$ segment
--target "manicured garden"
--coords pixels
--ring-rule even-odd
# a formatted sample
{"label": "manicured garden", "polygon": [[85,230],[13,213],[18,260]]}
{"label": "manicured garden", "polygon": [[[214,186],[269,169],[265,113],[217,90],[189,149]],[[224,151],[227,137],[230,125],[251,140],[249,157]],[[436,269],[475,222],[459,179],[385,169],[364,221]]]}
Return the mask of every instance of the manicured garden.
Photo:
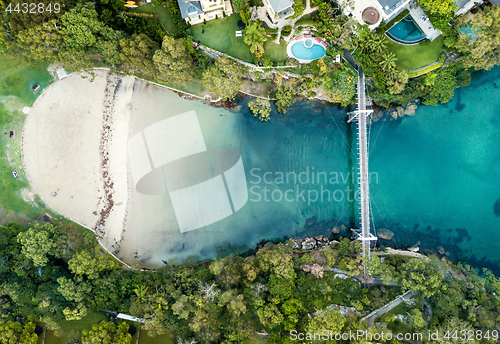
{"label": "manicured garden", "polygon": [[280,45],[275,44],[269,37],[268,39],[264,45],[265,52],[264,54],[264,58],[268,58],[275,63],[278,62],[282,62],[286,60],[287,58],[287,50],[286,52],[287,43],[283,40],[281,40]]}
{"label": "manicured garden", "polygon": [[[225,18],[208,21],[206,24],[198,24],[191,27],[191,34],[195,40],[209,47],[227,54],[247,62],[254,63],[254,56],[251,54],[249,46],[244,41],[243,36],[239,37],[235,37],[235,32],[239,30],[237,23],[240,19],[236,13]],[[280,45],[275,44],[269,36],[264,45],[265,53],[263,57],[268,58],[275,63],[285,61],[287,57],[286,50],[286,42],[281,41]]]}
{"label": "manicured garden", "polygon": [[244,43],[243,36],[239,37],[235,37],[235,31],[240,30],[237,24],[240,19],[236,13],[223,19],[217,19],[209,21],[205,24],[198,24],[191,27],[191,33],[195,40],[209,47],[227,54],[247,62],[253,63],[254,59],[253,55],[251,53],[248,45]]}
{"label": "manicured garden", "polygon": [[145,13],[156,14],[159,16],[159,20],[165,28],[169,33],[174,35],[179,34],[172,15],[166,6],[154,6],[150,3],[139,7],[134,11],[140,13]]}
{"label": "manicured garden", "polygon": [[432,63],[438,60],[444,43],[444,38],[442,34],[432,42],[426,40],[421,43],[414,45],[405,45],[396,43],[386,37],[386,43],[389,50],[395,54],[398,59],[396,62],[397,67],[406,70],[416,69]]}

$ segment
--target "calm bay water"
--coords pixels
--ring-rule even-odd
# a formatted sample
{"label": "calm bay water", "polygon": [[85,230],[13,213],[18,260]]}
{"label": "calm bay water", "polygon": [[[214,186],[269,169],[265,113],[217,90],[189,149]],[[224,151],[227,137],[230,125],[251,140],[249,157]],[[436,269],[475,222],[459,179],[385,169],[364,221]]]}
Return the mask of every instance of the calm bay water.
{"label": "calm bay water", "polygon": [[[500,217],[494,213],[494,204],[500,196],[500,67],[491,71],[476,74],[469,86],[456,90],[454,98],[447,104],[436,106],[420,106],[415,116],[396,120],[389,118],[371,125],[370,146],[370,159],[372,210],[375,229],[387,228],[396,233],[392,241],[380,241],[384,244],[401,248],[417,244],[426,252],[437,252],[442,247],[450,259],[463,261],[500,272]],[[316,103],[297,104],[285,116],[274,113],[272,123],[252,123],[245,105],[240,112],[247,115],[243,136],[252,149],[239,148],[258,157],[263,166],[281,168],[290,171],[301,171],[308,166],[318,171],[352,173],[357,171],[357,163],[344,138],[355,145],[356,133],[354,124],[350,130],[344,122],[345,110]],[[357,202],[350,202],[348,192],[344,192],[345,199],[327,203],[319,201],[311,206],[303,203],[298,204],[297,213],[300,224],[294,232],[282,225],[283,236],[300,235],[304,226],[314,233],[328,234],[332,223],[348,225],[358,222]],[[272,154],[267,154],[270,135],[276,137]],[[339,180],[339,184],[331,187],[346,190],[351,184]],[[303,221],[314,216],[312,223]],[[253,160],[244,167],[256,165]],[[281,230],[273,232],[279,236]]]}
{"label": "calm bay water", "polygon": [[[140,129],[161,119],[195,109],[207,147],[222,147],[236,149],[241,153],[249,191],[249,200],[243,208],[219,222],[187,233],[180,233],[169,216],[150,229],[151,234],[136,239],[139,246],[153,253],[148,264],[155,265],[165,259],[174,260],[187,258],[204,259],[252,248],[260,241],[321,234],[329,235],[336,225],[345,236],[358,223],[357,202],[353,200],[357,170],[356,145],[356,126],[345,124],[347,110],[317,102],[297,103],[285,116],[272,111],[270,122],[262,123],[250,113],[247,106],[249,99],[239,99],[239,109],[229,111],[210,107],[197,101],[185,101],[163,89],[151,88],[135,97],[136,104],[149,104],[158,115],[145,117],[132,116],[145,123],[135,124]],[[486,266],[500,274],[500,217],[494,213],[494,204],[500,197],[500,132],[500,91],[497,85],[500,75],[500,68],[476,75],[470,86],[457,90],[451,103],[435,107],[419,106],[415,116],[397,120],[387,118],[372,125],[370,131],[370,167],[373,222],[376,230],[387,228],[396,233],[392,241],[379,241],[385,245],[403,247],[419,243],[423,250],[437,252],[442,245],[450,259],[466,261],[476,266]],[[169,199],[157,199],[164,207],[171,208]]]}
{"label": "calm bay water", "polygon": [[477,266],[485,266],[500,272],[498,263],[500,259],[500,217],[494,213],[494,204],[500,197],[500,92],[499,87],[500,67],[474,76],[471,85],[456,90],[454,97],[449,103],[435,107],[423,106],[416,111],[416,116],[398,121],[375,124],[372,128],[370,169],[379,173],[379,183],[371,187],[375,223],[378,228],[387,227],[396,233],[396,241],[401,244],[412,245],[420,241],[422,247],[437,251],[436,246],[442,246],[453,259],[465,260]]}

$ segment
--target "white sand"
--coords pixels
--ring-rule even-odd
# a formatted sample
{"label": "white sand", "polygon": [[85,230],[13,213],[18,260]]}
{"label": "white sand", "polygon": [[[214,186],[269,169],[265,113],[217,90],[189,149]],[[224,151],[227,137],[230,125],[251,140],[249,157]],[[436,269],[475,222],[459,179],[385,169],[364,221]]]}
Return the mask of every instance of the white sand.
{"label": "white sand", "polygon": [[[202,253],[210,255],[206,248],[216,244],[224,234],[223,230],[181,233],[169,196],[154,196],[142,194],[136,191],[131,176],[127,149],[129,140],[136,134],[150,125],[169,117],[195,109],[208,134],[217,131],[217,121],[232,121],[219,115],[226,110],[213,108],[198,102],[184,100],[174,93],[163,88],[132,77],[111,75],[107,71],[99,70],[93,82],[89,76],[83,80],[79,74],[72,74],[48,87],[32,107],[26,121],[23,137],[23,153],[25,169],[35,193],[53,210],[95,231],[106,248],[128,264],[149,267],[162,266],[162,260],[173,261]],[[178,128],[186,131],[190,128]]]}
{"label": "white sand", "polygon": [[[98,222],[104,218],[107,233],[106,238],[115,237],[119,240],[125,218],[128,200],[126,143],[133,85],[135,78],[121,76],[122,82],[116,93],[114,91],[119,78],[104,71],[96,71],[94,81],[88,74],[84,80],[79,74],[73,74],[53,84],[42,93],[30,110],[23,133],[23,158],[26,171],[34,191],[51,208],[71,219],[91,229],[96,229]],[[109,178],[103,178],[103,155],[113,155],[106,166]],[[104,181],[114,184],[110,191],[105,185]],[[103,131],[104,124],[109,125],[109,131]]]}

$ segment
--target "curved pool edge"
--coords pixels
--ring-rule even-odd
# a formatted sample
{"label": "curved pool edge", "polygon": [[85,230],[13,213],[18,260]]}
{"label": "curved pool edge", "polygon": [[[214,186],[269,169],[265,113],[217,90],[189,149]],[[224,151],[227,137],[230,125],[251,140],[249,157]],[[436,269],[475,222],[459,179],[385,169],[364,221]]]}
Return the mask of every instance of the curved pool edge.
{"label": "curved pool edge", "polygon": [[387,31],[385,32],[385,36],[393,42],[398,44],[405,45],[417,45],[421,43],[427,39],[427,37],[421,38],[420,40],[411,42],[402,40],[395,37]]}
{"label": "curved pool edge", "polygon": [[[326,54],[326,47],[316,41],[314,38],[310,37],[303,37],[300,39],[294,39],[290,42],[287,45],[287,55],[288,57],[296,59],[299,63],[304,64],[310,63],[315,60],[318,59],[323,58]],[[324,50],[324,52],[323,56],[314,59],[308,60],[302,59],[297,57],[292,53],[291,49],[294,44],[298,42],[308,40],[306,39],[311,39],[313,43],[311,47],[315,45],[320,45]]]}
{"label": "curved pool edge", "polygon": [[[411,14],[409,14],[394,24],[386,31],[385,32],[385,36],[395,43],[405,45],[416,45],[426,40],[427,36],[422,31],[422,30],[412,17]],[[399,24],[407,18],[408,17],[412,18],[410,19],[413,24],[417,29],[417,30],[424,36],[416,40],[410,41],[403,40],[405,39],[398,38],[391,33],[389,32],[393,29]]]}

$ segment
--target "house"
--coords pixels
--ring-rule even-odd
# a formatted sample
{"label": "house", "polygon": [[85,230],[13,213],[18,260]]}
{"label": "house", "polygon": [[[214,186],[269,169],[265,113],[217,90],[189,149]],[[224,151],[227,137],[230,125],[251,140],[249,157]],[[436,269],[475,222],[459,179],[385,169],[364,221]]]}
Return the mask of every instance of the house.
{"label": "house", "polygon": [[[409,3],[414,0],[354,0],[348,5],[343,5],[343,11],[346,16],[352,15],[359,23],[368,25],[372,30],[379,26],[383,19],[387,23],[408,7]],[[348,3],[348,0],[343,2]]]}
{"label": "house", "polygon": [[383,22],[388,23],[399,15],[402,11],[407,10],[409,14],[410,20],[422,34],[424,38],[432,41],[436,38],[441,35],[441,31],[434,28],[428,17],[419,6],[416,0],[344,0],[343,13],[348,16],[350,15],[360,23],[368,25],[371,30],[375,29]]}
{"label": "house", "polygon": [[178,2],[182,18],[186,20],[186,22],[193,25],[214,19],[218,18],[222,18],[224,14],[229,15],[233,13],[232,7],[229,0],[177,0]]}
{"label": "house", "polygon": [[[455,0],[455,2],[457,6],[456,15],[458,16],[466,13],[470,11],[474,6],[483,4],[483,0]],[[494,0],[493,0],[493,4],[494,2]]]}
{"label": "house", "polygon": [[284,19],[289,17],[294,14],[293,6],[294,4],[294,0],[263,0],[264,6],[270,18],[273,23],[277,23],[280,19]]}

